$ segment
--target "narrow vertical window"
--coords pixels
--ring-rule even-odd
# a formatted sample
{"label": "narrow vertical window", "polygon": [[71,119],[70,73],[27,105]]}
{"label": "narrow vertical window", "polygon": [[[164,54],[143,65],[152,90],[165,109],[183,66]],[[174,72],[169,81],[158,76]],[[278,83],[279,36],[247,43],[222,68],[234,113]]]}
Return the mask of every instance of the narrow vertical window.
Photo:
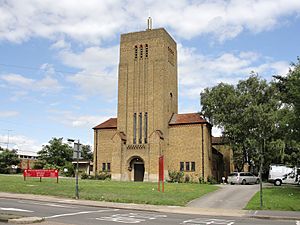
{"label": "narrow vertical window", "polygon": [[102,163],[102,171],[106,171],[106,163]]}
{"label": "narrow vertical window", "polygon": [[146,145],[147,141],[147,135],[148,121],[148,116],[147,112],[145,112],[144,119],[144,142]]}
{"label": "narrow vertical window", "polygon": [[143,56],[143,47],[144,46],[140,45],[140,57],[142,60]]}
{"label": "narrow vertical window", "polygon": [[139,113],[139,144],[142,144],[142,113]]}
{"label": "narrow vertical window", "polygon": [[107,171],[110,172],[111,170],[111,164],[109,163],[107,163]]}
{"label": "narrow vertical window", "polygon": [[191,171],[195,171],[195,162],[191,162]]}
{"label": "narrow vertical window", "polygon": [[189,162],[184,163],[186,164],[186,171],[190,171],[190,162]]}
{"label": "narrow vertical window", "polygon": [[133,118],[133,144],[136,144],[136,135],[137,121],[137,117],[136,113],[134,113]]}
{"label": "narrow vertical window", "polygon": [[145,58],[148,58],[148,44],[146,44],[145,47]]}
{"label": "narrow vertical window", "polygon": [[137,59],[138,55],[138,46],[135,46],[134,49],[135,53],[134,51],[134,58]]}
{"label": "narrow vertical window", "polygon": [[184,171],[184,162],[180,162],[180,171]]}

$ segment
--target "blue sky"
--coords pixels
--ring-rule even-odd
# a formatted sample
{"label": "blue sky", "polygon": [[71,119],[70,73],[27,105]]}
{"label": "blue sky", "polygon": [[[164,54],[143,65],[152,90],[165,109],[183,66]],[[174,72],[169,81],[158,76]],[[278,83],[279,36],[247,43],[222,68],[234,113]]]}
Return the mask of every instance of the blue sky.
{"label": "blue sky", "polygon": [[256,72],[262,77],[270,81],[274,74],[286,74],[290,65],[300,54],[300,0],[249,0],[205,1],[171,0],[123,1],[119,0],[107,1],[96,0],[82,1],[62,0],[58,1],[48,0],[38,1],[34,0],[10,1],[0,0],[0,129],[0,145],[5,147],[9,136],[9,148],[17,148],[21,152],[35,153],[53,137],[75,138],[86,144],[93,144],[93,134],[92,127],[111,117],[115,117],[117,110],[117,71],[119,55],[119,39],[121,33],[143,30],[146,28],[146,20],[149,14],[153,19],[153,28],[164,27],[178,43],[179,113],[200,111],[199,94],[204,88],[223,82],[235,84],[238,80],[247,78],[252,70]]}

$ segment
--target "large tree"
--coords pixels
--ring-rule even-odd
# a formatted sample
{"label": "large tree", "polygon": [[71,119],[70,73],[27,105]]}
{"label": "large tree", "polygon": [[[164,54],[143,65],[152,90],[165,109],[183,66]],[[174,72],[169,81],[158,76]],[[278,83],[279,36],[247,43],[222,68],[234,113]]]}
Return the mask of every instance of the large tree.
{"label": "large tree", "polygon": [[223,130],[223,134],[228,140],[234,151],[234,157],[235,163],[239,170],[241,170],[244,163],[245,162],[257,164],[259,159],[260,154],[264,147],[266,142],[270,141],[276,129],[275,125],[278,119],[277,110],[279,106],[279,102],[276,98],[277,94],[276,88],[272,84],[268,84],[265,80],[261,79],[257,74],[252,73],[248,79],[240,81],[236,86],[222,83],[212,88],[207,88],[201,93],[202,113],[212,124],[222,129]]}
{"label": "large tree", "polygon": [[72,162],[73,150],[69,145],[62,142],[63,138],[52,138],[47,145],[44,146],[41,151],[38,152],[38,156],[39,160],[43,161],[47,164],[59,167],[63,166],[68,162]]}
{"label": "large tree", "polygon": [[92,161],[93,159],[93,154],[91,150],[91,146],[89,145],[82,145],[81,156],[83,159]]}
{"label": "large tree", "polygon": [[276,87],[278,88],[280,95],[279,95],[282,105],[280,109],[280,116],[281,120],[278,126],[280,128],[278,133],[276,137],[282,141],[280,146],[281,150],[280,158],[277,159],[281,163],[286,163],[294,165],[300,165],[300,58],[298,57],[297,63],[292,63],[292,66],[286,76],[275,76],[276,82]]}
{"label": "large tree", "polygon": [[20,159],[18,157],[16,150],[7,150],[7,149],[0,152],[0,173],[8,173],[12,165],[18,165],[20,163]]}

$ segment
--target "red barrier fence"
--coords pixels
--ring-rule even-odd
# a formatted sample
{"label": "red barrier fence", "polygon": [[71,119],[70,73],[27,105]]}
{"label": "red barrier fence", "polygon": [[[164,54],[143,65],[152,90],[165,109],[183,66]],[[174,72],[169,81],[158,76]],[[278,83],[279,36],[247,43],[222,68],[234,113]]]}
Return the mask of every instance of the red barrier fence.
{"label": "red barrier fence", "polygon": [[57,184],[58,182],[58,170],[56,169],[50,169],[46,170],[40,169],[35,170],[31,169],[25,169],[23,173],[24,178],[24,182],[26,179],[26,177],[39,177],[41,182],[41,178],[44,177],[57,178]]}

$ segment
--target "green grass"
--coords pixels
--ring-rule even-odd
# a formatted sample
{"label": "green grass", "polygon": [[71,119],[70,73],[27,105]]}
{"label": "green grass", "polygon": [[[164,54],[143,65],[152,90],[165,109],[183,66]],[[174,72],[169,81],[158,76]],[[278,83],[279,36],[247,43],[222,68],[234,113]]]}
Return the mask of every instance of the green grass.
{"label": "green grass", "polygon": [[[157,183],[139,182],[120,182],[110,181],[88,180],[79,180],[79,193],[80,199],[128,203],[138,203],[160,205],[171,205],[184,206],[191,200],[218,189],[216,186],[204,184],[185,184],[165,183],[165,193],[157,192]],[[38,178],[28,178],[24,182],[22,176],[12,176],[0,175],[0,192],[23,193],[58,196],[70,198],[74,198],[75,194],[75,179],[59,179],[59,183],[56,183],[56,179],[48,178],[43,178],[41,183]]]}
{"label": "green grass", "polygon": [[[298,186],[282,186],[278,187],[272,187],[264,188],[263,191],[263,210],[274,210],[295,211],[300,211],[300,187]],[[260,198],[259,191],[248,203],[246,207],[246,209],[253,210],[259,210],[260,208]]]}

